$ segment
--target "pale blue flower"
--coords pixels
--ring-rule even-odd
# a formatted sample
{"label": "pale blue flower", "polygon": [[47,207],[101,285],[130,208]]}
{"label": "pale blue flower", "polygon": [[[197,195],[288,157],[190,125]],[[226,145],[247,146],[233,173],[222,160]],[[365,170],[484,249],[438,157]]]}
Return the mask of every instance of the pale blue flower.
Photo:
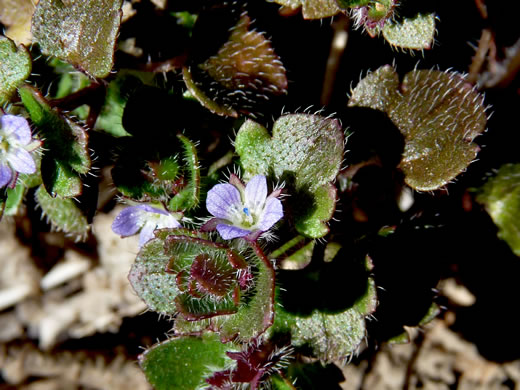
{"label": "pale blue flower", "polygon": [[36,165],[34,160],[30,153],[40,146],[41,142],[33,138],[30,127],[26,119],[22,117],[13,115],[0,115],[0,188],[10,185],[11,187],[15,186],[18,173],[31,174],[36,172]]}
{"label": "pale blue flower", "polygon": [[139,239],[139,247],[142,247],[148,241],[154,237],[154,230],[162,228],[177,228],[182,226],[176,217],[163,209],[156,208],[148,205],[137,205],[128,207],[121,211],[114,220],[112,226],[112,230],[117,234],[123,237],[132,236],[140,232]]}
{"label": "pale blue flower", "polygon": [[208,211],[215,217],[203,226],[203,230],[217,230],[223,239],[230,239],[241,237],[255,239],[263,232],[268,230],[283,217],[283,208],[281,202],[277,197],[280,193],[280,189],[267,196],[267,188],[266,177],[262,175],[256,175],[244,186],[236,176],[232,175],[229,183],[215,185],[207,194],[206,205]]}

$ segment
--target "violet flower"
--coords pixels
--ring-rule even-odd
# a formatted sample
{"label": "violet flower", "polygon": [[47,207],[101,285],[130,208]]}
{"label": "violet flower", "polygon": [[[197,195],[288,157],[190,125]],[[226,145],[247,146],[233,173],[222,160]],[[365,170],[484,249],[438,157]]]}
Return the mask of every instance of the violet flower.
{"label": "violet flower", "polygon": [[22,117],[13,115],[1,115],[0,111],[0,189],[8,185],[14,187],[19,173],[31,174],[36,172],[36,165],[34,160],[30,153],[36,149],[41,145],[40,141],[33,138],[30,127],[26,119]]}
{"label": "violet flower", "polygon": [[207,194],[206,205],[207,209],[214,217],[203,226],[202,230],[217,230],[224,240],[242,237],[254,240],[263,232],[268,230],[283,217],[283,208],[281,202],[277,197],[282,190],[275,191],[267,197],[267,188],[266,177],[262,175],[256,175],[244,186],[237,176],[231,175],[229,183],[215,185]]}
{"label": "violet flower", "polygon": [[140,230],[139,243],[140,248],[148,241],[154,237],[154,230],[160,228],[177,228],[182,226],[176,217],[165,210],[142,204],[143,205],[131,206],[126,208],[117,215],[112,224],[112,230],[117,234],[123,237],[131,236],[137,234]]}

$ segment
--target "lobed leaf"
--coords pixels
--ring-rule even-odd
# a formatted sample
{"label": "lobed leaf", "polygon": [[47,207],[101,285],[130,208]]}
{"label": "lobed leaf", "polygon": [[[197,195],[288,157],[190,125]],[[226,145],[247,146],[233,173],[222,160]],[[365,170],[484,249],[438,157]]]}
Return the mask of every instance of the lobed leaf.
{"label": "lobed leaf", "polygon": [[111,71],[113,64],[113,54],[122,16],[122,0],[92,0],[88,1],[76,0],[41,0],[36,7],[32,21],[32,29],[34,40],[38,42],[44,54],[55,56],[72,64],[93,77],[100,78],[106,77]]}
{"label": "lobed leaf", "polygon": [[339,170],[343,157],[343,135],[339,121],[314,115],[300,114],[282,116],[274,123],[272,138],[264,127],[251,120],[246,121],[240,129],[236,137],[235,146],[245,172],[246,176],[263,175],[273,175],[276,180],[284,181],[291,195],[290,201],[293,205],[297,229],[300,233],[313,238],[323,237],[329,231],[326,222],[331,218],[334,211],[336,196],[336,189],[330,182],[334,180]]}
{"label": "lobed leaf", "polygon": [[400,86],[396,71],[391,66],[384,66],[361,80],[354,90],[348,104],[352,106],[368,107],[384,111],[405,137],[405,148],[401,162],[401,167],[405,174],[405,182],[415,189],[425,191],[437,189],[447,184],[463,171],[476,157],[479,148],[472,140],[486,129],[486,114],[482,96],[470,84],[465,82],[463,75],[453,72],[444,72],[433,70],[417,70],[407,73]]}
{"label": "lobed leaf", "polygon": [[311,348],[315,356],[324,362],[331,362],[349,355],[355,351],[365,336],[365,317],[374,311],[377,303],[375,283],[370,277],[367,281],[366,291],[363,296],[359,297],[353,305],[345,310],[336,312],[317,309],[313,310],[309,315],[303,315],[287,311],[280,305],[276,306],[275,322],[270,333],[290,333],[292,345],[297,346],[307,346]]}
{"label": "lobed leaf", "polygon": [[412,18],[405,18],[401,21],[397,22],[393,21],[385,24],[382,29],[383,37],[393,46],[408,49],[419,50],[430,49],[434,42],[435,30],[435,16],[432,12],[428,14],[418,14]]}
{"label": "lobed leaf", "polygon": [[266,105],[271,104],[274,97],[286,94],[287,90],[287,80],[285,70],[278,56],[274,51],[269,41],[263,34],[252,29],[250,17],[244,12],[236,25],[232,28],[228,41],[223,44],[215,55],[210,57],[202,63],[183,69],[183,74],[186,85],[194,97],[202,104],[213,112],[222,115],[236,117],[238,111],[248,114],[258,111],[258,105]]}

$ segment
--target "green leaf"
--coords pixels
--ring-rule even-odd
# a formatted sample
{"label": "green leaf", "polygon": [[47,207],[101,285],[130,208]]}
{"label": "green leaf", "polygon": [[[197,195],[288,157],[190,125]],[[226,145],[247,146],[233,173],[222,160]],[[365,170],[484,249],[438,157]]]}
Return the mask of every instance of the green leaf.
{"label": "green leaf", "polygon": [[463,75],[453,72],[444,72],[433,70],[415,70],[406,74],[400,86],[397,72],[390,66],[384,66],[366,76],[355,88],[349,101],[349,106],[368,107],[384,111],[405,137],[405,148],[401,162],[401,167],[405,174],[405,182],[414,189],[425,191],[434,190],[446,185],[465,169],[476,158],[479,147],[471,141],[486,129],[486,115],[483,96],[473,89],[472,85],[465,82]]}
{"label": "green leaf", "polygon": [[86,216],[73,199],[52,198],[42,185],[37,190],[35,196],[37,202],[42,209],[42,213],[56,230],[63,231],[68,234],[74,235],[79,239],[85,239],[89,230],[89,225]]}
{"label": "green leaf", "polygon": [[32,64],[31,56],[25,47],[21,45],[17,48],[14,42],[8,38],[0,35],[0,106],[1,106],[10,101],[18,86],[31,75]]}
{"label": "green leaf", "polygon": [[130,94],[143,85],[153,85],[153,74],[144,72],[140,72],[128,70],[122,70],[118,72],[117,77],[108,84],[105,101],[95,124],[94,128],[98,130],[102,130],[116,137],[128,136],[129,134],[123,127],[122,121],[124,110]]}
{"label": "green leaf", "polygon": [[315,115],[294,114],[281,117],[274,123],[272,138],[264,127],[254,121],[248,120],[241,127],[236,138],[235,147],[247,177],[258,174],[273,175],[274,179],[285,182],[287,190],[292,196],[286,203],[294,210],[297,230],[302,234],[312,238],[323,237],[328,231],[327,221],[333,216],[336,198],[336,189],[331,183],[338,173],[343,157],[343,134],[338,120],[325,118]]}
{"label": "green leaf", "polygon": [[274,318],[274,309],[275,273],[272,265],[270,261],[263,253],[256,243],[251,243],[244,256],[256,271],[254,278],[254,286],[247,297],[247,304],[241,306],[237,313],[225,320],[220,331],[221,337],[225,340],[230,340],[236,337],[240,340],[247,341],[253,338],[257,337],[272,325]]}
{"label": "green leaf", "polygon": [[338,6],[344,9],[366,6],[370,4],[371,0],[336,0]]}
{"label": "green leaf", "polygon": [[18,90],[23,103],[28,111],[32,121],[37,126],[44,143],[45,153],[42,157],[41,166],[42,179],[46,189],[52,196],[73,197],[80,195],[82,191],[82,182],[79,175],[85,174],[90,170],[91,162],[88,147],[88,138],[86,132],[80,125],[61,115],[55,110],[51,108],[39,91],[29,86],[23,86]]}
{"label": "green leaf", "polygon": [[[245,248],[230,249],[225,244],[210,242],[205,234],[184,229],[164,229],[156,231],[156,237],[145,244],[139,253],[129,275],[130,282],[137,293],[153,311],[168,315],[179,313],[175,321],[176,334],[189,334],[209,328],[219,330],[222,340],[230,340],[237,336],[241,339],[246,340],[256,337],[263,332],[272,324],[274,312],[274,271],[270,262],[255,244],[250,244]],[[247,286],[238,285],[240,276],[249,271],[252,279]]]}
{"label": "green leaf", "polygon": [[418,14],[412,18],[405,18],[401,21],[397,22],[393,21],[387,22],[382,29],[383,37],[393,46],[408,49],[419,50],[430,49],[433,43],[435,34],[435,15],[431,13],[429,14]]}
{"label": "green leaf", "polygon": [[37,6],[32,21],[32,30],[35,41],[39,43],[43,53],[48,55],[52,55],[70,63],[92,76],[99,78],[106,77],[111,71],[113,64],[113,55],[122,15],[122,0],[92,0],[88,1],[76,0],[41,0]]}
{"label": "green leaf", "polygon": [[346,357],[354,352],[365,336],[365,317],[375,310],[377,300],[374,279],[368,278],[365,293],[349,308],[343,311],[335,312],[316,309],[309,315],[301,315],[287,311],[280,305],[276,306],[275,322],[270,332],[290,333],[292,344],[296,346],[307,346],[311,348],[315,356],[325,362],[329,362]]}
{"label": "green leaf", "polygon": [[168,207],[171,211],[184,210],[189,210],[197,207],[200,200],[200,167],[195,144],[186,137],[180,134],[177,136],[181,143],[183,150],[183,159],[187,173],[184,177],[187,182],[186,186],[176,195],[170,200]]}
{"label": "green leaf", "polygon": [[177,312],[175,303],[175,299],[179,292],[174,274],[166,272],[166,267],[170,259],[169,255],[165,253],[164,246],[164,239],[155,238],[149,241],[142,247],[129,273],[129,281],[139,297],[147,304],[150,309],[159,313],[164,314],[172,315]]}
{"label": "green leaf", "polygon": [[216,372],[232,367],[233,361],[226,355],[226,351],[234,351],[239,350],[232,344],[221,344],[217,334],[211,333],[205,333],[201,337],[187,336],[176,337],[154,346],[139,356],[139,363],[151,385],[158,390],[189,390],[200,389],[208,384],[204,380]]}
{"label": "green leaf", "polygon": [[520,164],[505,164],[500,168],[495,176],[489,179],[485,185],[481,188],[477,197],[477,201],[485,206],[487,211],[499,229],[498,236],[507,243],[516,255],[520,257]]}
{"label": "green leaf", "polygon": [[22,202],[26,193],[26,187],[22,184],[17,184],[15,188],[7,188],[7,199],[5,200],[5,204],[4,215],[14,215],[17,213],[18,209]]}
{"label": "green leaf", "polygon": [[296,387],[287,379],[278,374],[277,374],[270,376],[270,381],[273,389],[276,390],[296,390]]}

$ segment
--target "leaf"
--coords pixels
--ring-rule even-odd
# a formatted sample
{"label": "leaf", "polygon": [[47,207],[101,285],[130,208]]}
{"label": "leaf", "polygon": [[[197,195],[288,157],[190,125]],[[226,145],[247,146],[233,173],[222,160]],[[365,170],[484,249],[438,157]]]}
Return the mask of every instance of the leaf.
{"label": "leaf", "polygon": [[249,295],[247,304],[240,307],[237,313],[233,315],[223,323],[221,330],[221,337],[225,340],[230,340],[237,336],[239,340],[246,341],[259,336],[261,334],[272,325],[274,318],[274,305],[275,273],[273,267],[270,261],[263,253],[256,243],[252,243],[245,256],[257,271],[254,277],[254,285]]}
{"label": "leaf", "polygon": [[81,240],[85,239],[89,230],[89,225],[86,217],[73,199],[52,198],[42,185],[37,190],[35,196],[37,202],[41,208],[43,214],[55,229],[70,234],[74,235]]}
{"label": "leaf", "polygon": [[435,34],[435,15],[432,13],[428,14],[418,14],[412,18],[405,18],[401,21],[397,22],[393,21],[387,22],[382,29],[383,36],[392,46],[416,50],[430,49],[433,43]]}
{"label": "leaf", "polygon": [[228,368],[232,365],[233,361],[226,355],[226,351],[233,351],[238,349],[232,344],[221,344],[217,334],[211,333],[206,333],[199,337],[189,336],[176,337],[151,347],[139,356],[139,363],[151,385],[158,390],[190,390],[202,388],[207,384],[205,380],[214,372]]}
{"label": "leaf", "polygon": [[222,340],[227,341],[236,338],[241,341],[247,341],[260,335],[271,326],[274,318],[274,289],[275,275],[273,267],[269,260],[255,244],[251,244],[243,255],[254,271],[253,276],[252,285],[243,296],[241,299],[246,303],[240,305],[237,312],[231,315],[224,315],[200,321],[190,322],[177,318],[175,324],[175,331],[181,333],[187,334],[200,331],[207,328],[219,330]]}
{"label": "leaf", "polygon": [[501,166],[496,175],[490,178],[484,186],[480,189],[476,199],[480,203],[484,205],[487,211],[499,229],[497,236],[506,241],[515,255],[520,256],[520,186],[520,164],[506,164]]}
{"label": "leaf", "polygon": [[76,0],[40,0],[36,8],[32,21],[32,30],[35,41],[39,43],[43,53],[47,55],[52,55],[70,63],[94,77],[99,78],[106,77],[111,71],[113,64],[113,55],[122,15],[122,0],[92,0],[88,1]]}
{"label": "leaf", "polygon": [[444,72],[433,70],[417,70],[407,73],[400,86],[396,71],[390,66],[384,66],[366,76],[355,88],[349,101],[349,106],[368,107],[384,111],[405,137],[405,148],[401,162],[401,167],[405,174],[405,182],[414,189],[425,191],[434,190],[446,185],[465,169],[476,158],[479,147],[471,141],[486,129],[486,115],[483,98],[470,84],[465,82],[463,75],[453,72]]}
{"label": "leaf", "polygon": [[18,209],[22,203],[26,192],[26,187],[22,184],[18,184],[13,188],[7,188],[7,197],[5,203],[4,215],[15,215],[18,211]]}
{"label": "leaf", "polygon": [[336,2],[336,0],[272,0],[279,4],[290,8],[295,9],[302,7],[302,12],[304,19],[314,19],[330,17],[335,15],[341,11]]}
{"label": "leaf", "polygon": [[355,302],[353,306],[343,311],[335,312],[316,309],[308,316],[301,315],[287,311],[280,305],[276,305],[275,323],[269,332],[290,332],[293,346],[310,346],[315,356],[324,362],[329,362],[346,357],[354,352],[365,336],[365,317],[375,310],[377,300],[374,279],[368,278],[365,294]]}
{"label": "leaf", "polygon": [[0,107],[10,101],[18,86],[31,75],[32,64],[31,56],[25,47],[21,45],[17,48],[14,42],[8,38],[0,35]]}
{"label": "leaf", "polygon": [[231,30],[229,40],[222,45],[217,53],[201,63],[183,69],[183,74],[186,85],[192,94],[200,103],[213,112],[222,115],[237,117],[237,111],[245,113],[261,113],[259,107],[273,104],[272,99],[287,93],[287,80],[285,70],[278,56],[274,51],[269,41],[263,34],[252,29],[251,20],[247,13],[243,13],[239,21]]}
{"label": "leaf", "polygon": [[[270,262],[254,243],[239,254],[225,245],[209,241],[206,235],[198,232],[191,232],[185,229],[164,229],[156,232],[156,237],[143,246],[130,272],[129,279],[134,289],[151,309],[160,313],[170,315],[178,313],[175,323],[176,332],[183,334],[199,332],[208,327],[219,330],[222,340],[230,340],[237,336],[241,339],[248,340],[259,335],[271,325],[273,319],[274,271]],[[241,281],[241,276],[249,274],[252,280]],[[250,273],[249,266],[254,270],[254,274]]]}
{"label": "leaf", "polygon": [[194,80],[192,73],[190,68],[184,66],[183,71],[183,78],[186,86],[193,97],[202,104],[202,105],[213,113],[224,116],[234,117],[238,117],[238,114],[235,109],[226,106],[218,103],[209,97],[197,84]]}
{"label": "leaf", "polygon": [[186,137],[181,134],[177,135],[177,136],[181,143],[183,150],[183,160],[185,163],[185,169],[187,172],[184,177],[187,183],[169,202],[168,207],[171,211],[184,210],[189,210],[198,206],[200,199],[200,167],[195,144],[193,143]]}
{"label": "leaf", "polygon": [[116,78],[109,83],[107,88],[105,100],[100,113],[95,124],[94,128],[98,130],[102,130],[116,137],[128,136],[129,134],[125,129],[122,122],[125,107],[131,93],[144,84],[148,85],[152,85],[153,75],[145,72],[140,72],[128,70],[120,70],[117,75]]}
{"label": "leaf", "polygon": [[291,382],[291,381],[285,378],[278,374],[276,374],[272,376],[271,375],[270,380],[273,389],[276,390],[296,390],[296,388]]}
{"label": "leaf", "polygon": [[27,85],[19,88],[19,93],[33,123],[38,127],[39,133],[44,142],[45,153],[42,157],[41,166],[42,179],[46,189],[52,196],[69,197],[78,196],[82,191],[82,182],[79,175],[88,173],[91,167],[91,162],[88,147],[88,139],[86,131],[78,124],[61,115],[49,105],[43,96],[35,89]]}
{"label": "leaf", "polygon": [[336,189],[330,182],[334,180],[339,170],[343,157],[343,134],[338,120],[325,118],[315,115],[293,114],[281,117],[274,123],[272,138],[264,127],[254,121],[248,120],[241,127],[236,137],[235,146],[246,176],[263,175],[273,175],[275,180],[285,181],[287,191],[292,195],[285,204],[292,204],[297,229],[300,233],[312,238],[320,238],[329,232],[326,223],[331,218],[334,211],[336,196]]}

